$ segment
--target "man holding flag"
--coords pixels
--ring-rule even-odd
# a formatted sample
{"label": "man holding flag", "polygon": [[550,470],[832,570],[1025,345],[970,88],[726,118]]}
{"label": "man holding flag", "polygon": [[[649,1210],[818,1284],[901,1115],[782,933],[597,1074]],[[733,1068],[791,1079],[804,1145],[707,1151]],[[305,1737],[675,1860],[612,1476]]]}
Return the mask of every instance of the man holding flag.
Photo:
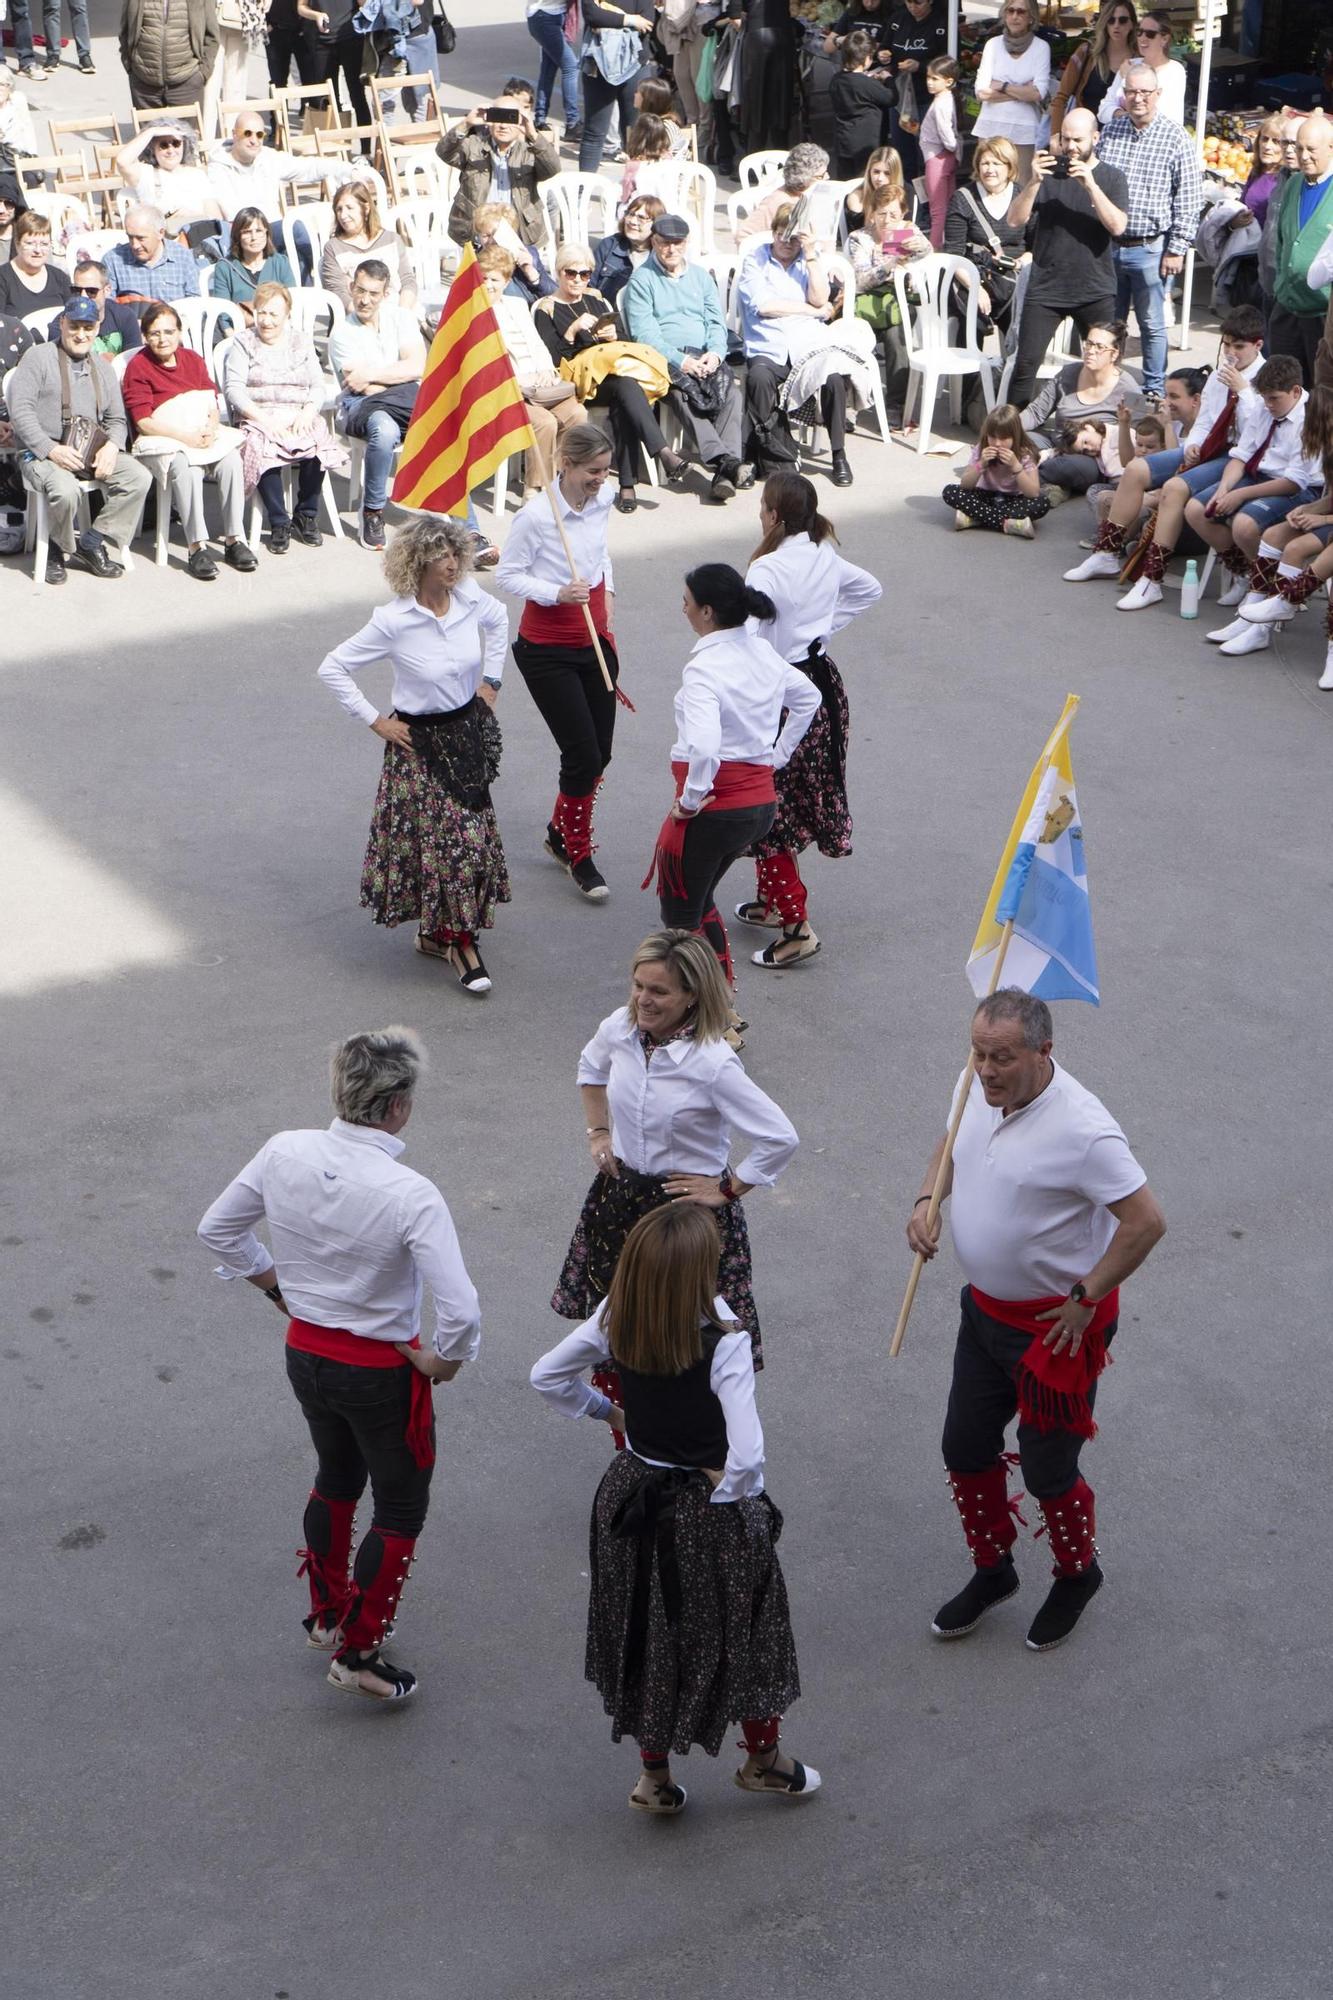
{"label": "man holding flag", "polygon": [[1013,1556],[1018,1499],[1008,1496],[1003,1434],[1016,1413],[1021,1475],[1042,1512],[1056,1578],[1026,1637],[1029,1648],[1045,1651],[1066,1639],[1103,1581],[1095,1540],[1094,1496],[1078,1468],[1082,1443],[1093,1436],[1096,1386],[1118,1323],[1119,1289],[1165,1232],[1165,1220],[1121,1129],[1098,1099],[1055,1062],[1049,998],[1099,999],[1079,819],[1068,746],[1073,698],[1033,772],[997,873],[967,969],[980,998],[972,1023],[972,1055],[958,1085],[948,1132],[935,1149],[906,1231],[919,1266],[938,1252],[940,1202],[950,1195],[953,1242],[966,1279],[942,1449],[975,1569],[973,1579],[937,1613],[931,1628],[940,1639],[959,1638],[1020,1587]]}

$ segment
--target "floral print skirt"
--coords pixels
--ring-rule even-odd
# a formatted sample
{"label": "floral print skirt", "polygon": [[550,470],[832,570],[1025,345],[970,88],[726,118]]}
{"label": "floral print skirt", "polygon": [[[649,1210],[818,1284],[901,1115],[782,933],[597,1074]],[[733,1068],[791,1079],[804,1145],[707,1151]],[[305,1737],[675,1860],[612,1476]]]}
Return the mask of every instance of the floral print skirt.
{"label": "floral print skirt", "polygon": [[813,843],[828,858],[844,857],[852,852],[852,821],[846,789],[845,758],[850,713],[843,681],[835,664],[826,653],[803,663],[803,668],[821,689],[822,703],[786,768],[775,773],[777,812],[770,830],[752,849],[757,858],[769,858],[782,853],[798,853]]}
{"label": "floral print skirt", "polygon": [[[390,743],[386,749],[361,876],[360,903],[372,911],[376,922],[390,926],[415,919],[424,932],[475,932],[492,926],[495,906],[512,900],[503,846],[488,789],[469,795],[482,803],[463,803],[442,781],[428,758]],[[482,703],[480,726],[491,779],[499,769],[500,725]]]}

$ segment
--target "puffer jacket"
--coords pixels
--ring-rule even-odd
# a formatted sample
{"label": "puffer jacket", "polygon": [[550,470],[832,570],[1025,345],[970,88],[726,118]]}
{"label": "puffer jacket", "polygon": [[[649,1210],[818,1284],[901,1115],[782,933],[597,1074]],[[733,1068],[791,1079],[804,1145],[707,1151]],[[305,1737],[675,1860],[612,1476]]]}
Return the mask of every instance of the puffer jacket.
{"label": "puffer jacket", "polygon": [[212,71],[220,44],[214,0],[169,0],[165,20],[158,0],[123,0],[119,37],[120,56],[126,72],[153,86],[179,84],[199,70],[207,77]]}

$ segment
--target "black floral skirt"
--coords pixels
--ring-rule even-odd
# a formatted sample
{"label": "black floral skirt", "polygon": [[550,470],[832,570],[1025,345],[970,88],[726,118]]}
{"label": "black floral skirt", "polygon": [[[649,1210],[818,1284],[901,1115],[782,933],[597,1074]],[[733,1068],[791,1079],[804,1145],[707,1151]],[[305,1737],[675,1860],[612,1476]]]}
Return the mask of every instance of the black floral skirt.
{"label": "black floral skirt", "polygon": [[[590,1317],[606,1297],[626,1237],[642,1216],[670,1201],[662,1177],[640,1175],[620,1162],[617,1178],[599,1173],[589,1189],[551,1300],[552,1309],[565,1318],[581,1321]],[[763,1368],[762,1343],[752,1289],[751,1254],[742,1203],[738,1201],[710,1211],[723,1239],[717,1290],[750,1336],[756,1371]]]}
{"label": "black floral skirt", "polygon": [[775,773],[777,812],[768,834],[752,849],[758,859],[786,852],[798,853],[813,843],[828,858],[839,858],[852,852],[852,821],[846,789],[845,757],[849,723],[849,708],[842,678],[833,660],[825,653],[813,656],[801,666],[821,691],[821,706],[786,768]]}
{"label": "black floral skirt", "polygon": [[498,771],[502,743],[498,723],[486,703],[476,700],[450,717],[407,717],[420,748],[408,752],[389,742],[386,748],[361,877],[360,903],[387,927],[415,919],[424,932],[475,932],[492,926],[496,904],[511,901],[507,864],[488,788]]}
{"label": "black floral skirt", "polygon": [[716,1756],[730,1724],[782,1715],[801,1694],[785,1584],[776,1550],[783,1518],[767,1496],[713,1505],[710,1485],[703,1472],[662,1471],[623,1451],[616,1455],[598,1487],[590,1524],[590,1588],[585,1675],[599,1690],[616,1741],[627,1735],[653,1752],[685,1754],[694,1743]]}

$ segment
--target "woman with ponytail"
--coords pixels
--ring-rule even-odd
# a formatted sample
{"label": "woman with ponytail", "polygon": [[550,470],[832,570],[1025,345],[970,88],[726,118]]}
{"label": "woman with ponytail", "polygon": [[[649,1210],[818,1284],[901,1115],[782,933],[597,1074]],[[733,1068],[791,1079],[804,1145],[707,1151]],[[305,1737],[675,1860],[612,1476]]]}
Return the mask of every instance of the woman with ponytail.
{"label": "woman with ponytail", "polygon": [[756,843],[757,899],[736,905],[736,916],[750,925],[781,928],[782,936],[753,955],[753,963],[767,969],[783,969],[817,955],[821,944],[807,920],[807,893],[795,857],[811,843],[831,859],[850,854],[852,826],[845,781],[849,705],[838,668],[825,650],[826,640],[880,600],[883,586],[869,573],[836,554],[834,525],[818,511],[816,491],[809,479],[787,470],[768,477],[760,501],[761,539],[745,581],[771,598],[776,613],[762,631],[780,654],[810,678],[820,694],[820,707],[786,767],[775,778],[777,812],[771,827]]}
{"label": "woman with ponytail", "polygon": [[777,606],[727,564],[707,563],[687,573],[682,609],[697,638],[675,699],[676,739],[670,756],[677,794],[659,835],[655,863],[661,920],[665,927],[704,932],[731,986],[734,978],[726,929],[716,906],[716,887],[734,860],[767,834],[776,813],[775,771],[786,766],[819,707],[819,692],[811,680],[786,662],[769,642],[746,629],[746,620],[773,621]]}

